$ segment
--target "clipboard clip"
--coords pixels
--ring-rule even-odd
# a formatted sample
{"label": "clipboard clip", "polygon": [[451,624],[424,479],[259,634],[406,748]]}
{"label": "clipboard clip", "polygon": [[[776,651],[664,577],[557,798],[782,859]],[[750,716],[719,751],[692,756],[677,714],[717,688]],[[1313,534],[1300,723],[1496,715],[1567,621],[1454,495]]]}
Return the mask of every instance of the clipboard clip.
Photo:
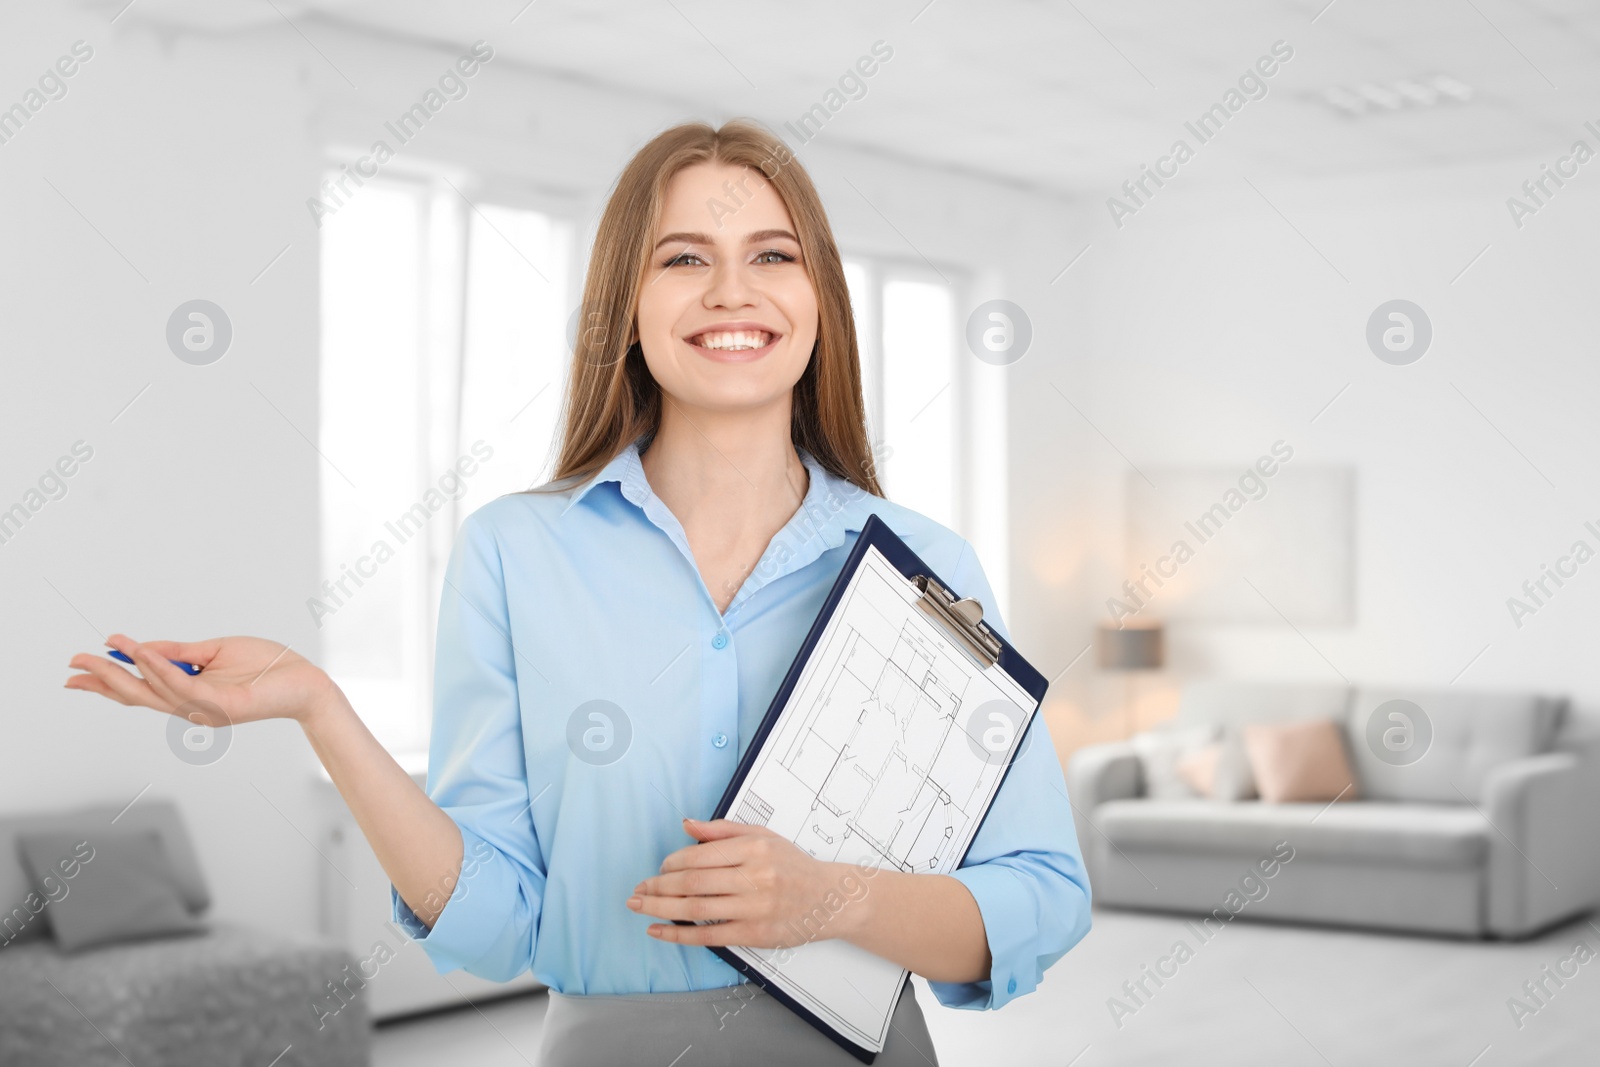
{"label": "clipboard clip", "polygon": [[982,623],[983,607],[980,601],[970,597],[958,599],[938,581],[927,575],[918,575],[912,578],[912,584],[922,594],[918,601],[918,607],[931,618],[943,625],[957,638],[963,649],[985,668],[996,665],[1001,652],[1001,641]]}

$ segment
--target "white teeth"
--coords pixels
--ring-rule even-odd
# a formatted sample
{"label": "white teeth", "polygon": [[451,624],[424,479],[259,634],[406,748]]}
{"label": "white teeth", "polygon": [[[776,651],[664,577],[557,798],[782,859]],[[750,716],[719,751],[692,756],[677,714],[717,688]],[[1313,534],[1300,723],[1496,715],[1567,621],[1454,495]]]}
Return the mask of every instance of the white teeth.
{"label": "white teeth", "polygon": [[719,331],[700,335],[691,341],[699,346],[715,350],[750,350],[762,348],[771,342],[773,335],[762,331]]}

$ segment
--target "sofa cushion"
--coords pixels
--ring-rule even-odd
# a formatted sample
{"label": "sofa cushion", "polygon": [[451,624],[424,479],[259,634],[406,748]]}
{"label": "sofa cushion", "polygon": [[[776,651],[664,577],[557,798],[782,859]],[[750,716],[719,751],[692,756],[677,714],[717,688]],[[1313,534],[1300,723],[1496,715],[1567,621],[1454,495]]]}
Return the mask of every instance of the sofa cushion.
{"label": "sofa cushion", "polygon": [[1338,860],[1406,863],[1429,866],[1475,866],[1484,862],[1490,829],[1484,818],[1471,806],[1370,802],[1270,804],[1258,802],[1224,804],[1202,801],[1118,800],[1099,805],[1092,816],[1100,831],[1118,849],[1211,853],[1226,852],[1252,858],[1271,853],[1276,843],[1287,840],[1299,856]]}
{"label": "sofa cushion", "polygon": [[67,812],[46,812],[0,817],[0,945],[31,940],[47,934],[50,906],[33,891],[30,878],[21,861],[17,840],[20,833],[74,832],[83,829],[100,829],[112,826],[126,830],[152,829],[158,832],[185,904],[194,915],[204,911],[210,904],[209,891],[196,854],[177,807],[169,800],[142,796],[130,806],[121,805],[98,807]]}
{"label": "sofa cushion", "polygon": [[50,927],[57,944],[68,954],[103,944],[196,932],[202,922],[189,912],[179,892],[159,835],[155,830],[111,828],[68,833],[58,831],[19,834],[19,850],[36,892],[50,900]]}
{"label": "sofa cushion", "polygon": [[[1460,804],[1479,801],[1485,774],[1500,764],[1549,751],[1564,714],[1564,702],[1529,693],[1417,690],[1365,687],[1357,690],[1351,705],[1347,729],[1359,787],[1369,799]],[[1421,754],[1406,750],[1407,745],[1422,746]]]}
{"label": "sofa cushion", "polygon": [[1214,739],[1216,732],[1215,727],[1174,727],[1166,726],[1136,734],[1129,740],[1140,761],[1146,796],[1156,799],[1186,799],[1199,795],[1178,771],[1178,762],[1187,754],[1201,748]]}
{"label": "sofa cushion", "polygon": [[1212,798],[1224,801],[1253,800],[1258,794],[1242,738],[1243,727],[1253,724],[1318,719],[1344,720],[1348,713],[1351,690],[1346,686],[1308,683],[1283,683],[1210,679],[1193,681],[1185,685],[1174,724],[1186,726],[1213,726],[1220,729],[1221,749],[1213,782]]}
{"label": "sofa cushion", "polygon": [[1179,778],[1198,796],[1216,799],[1217,772],[1222,749],[1221,742],[1212,742],[1184,753],[1176,761],[1175,770]]}
{"label": "sofa cushion", "polygon": [[1243,738],[1253,775],[1262,799],[1271,803],[1352,800],[1359,796],[1346,752],[1342,723],[1323,718],[1295,722],[1250,724],[1243,728]]}

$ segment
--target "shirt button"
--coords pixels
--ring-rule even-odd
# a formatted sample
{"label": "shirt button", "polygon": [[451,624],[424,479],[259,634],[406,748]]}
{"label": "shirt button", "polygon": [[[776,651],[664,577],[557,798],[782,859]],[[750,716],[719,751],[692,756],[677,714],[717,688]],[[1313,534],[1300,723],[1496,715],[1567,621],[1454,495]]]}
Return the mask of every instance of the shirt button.
{"label": "shirt button", "polygon": [[728,640],[727,636],[723,633],[719,632],[712,640],[712,646],[716,649],[720,650],[726,647]]}
{"label": "shirt button", "polygon": [[720,749],[725,748],[729,742],[729,738],[725,733],[717,732],[712,736],[712,743],[715,748]]}
{"label": "shirt button", "polygon": [[1009,979],[1007,986],[1007,990],[1008,994],[1013,994],[1016,993],[1017,983],[1014,977]]}

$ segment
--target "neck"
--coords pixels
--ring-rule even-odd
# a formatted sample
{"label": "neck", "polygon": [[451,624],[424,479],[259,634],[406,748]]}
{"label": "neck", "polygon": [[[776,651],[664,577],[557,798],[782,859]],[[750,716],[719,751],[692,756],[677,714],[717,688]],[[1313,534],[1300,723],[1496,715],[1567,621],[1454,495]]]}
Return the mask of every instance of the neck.
{"label": "neck", "polygon": [[791,440],[791,399],[756,411],[724,412],[687,408],[665,395],[660,426],[641,460],[652,491],[686,524],[698,517],[713,518],[725,528],[741,529],[786,521],[803,502],[810,476]]}

